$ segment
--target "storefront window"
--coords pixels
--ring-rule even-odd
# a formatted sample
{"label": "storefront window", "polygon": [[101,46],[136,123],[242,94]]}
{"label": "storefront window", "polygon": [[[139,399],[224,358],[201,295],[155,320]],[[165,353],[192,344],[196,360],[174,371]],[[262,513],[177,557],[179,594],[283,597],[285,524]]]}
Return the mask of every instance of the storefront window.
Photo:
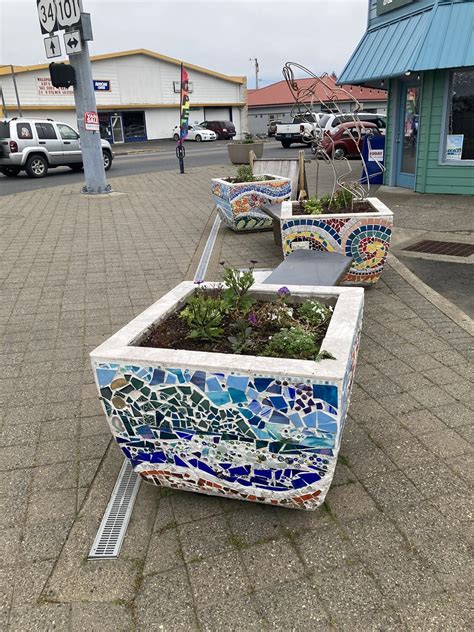
{"label": "storefront window", "polygon": [[124,137],[125,141],[139,141],[147,139],[145,123],[144,112],[122,112],[122,118]]}
{"label": "storefront window", "polygon": [[447,131],[445,149],[445,161],[474,160],[474,70],[470,70],[454,71],[451,76],[450,87],[448,95],[448,112]]}

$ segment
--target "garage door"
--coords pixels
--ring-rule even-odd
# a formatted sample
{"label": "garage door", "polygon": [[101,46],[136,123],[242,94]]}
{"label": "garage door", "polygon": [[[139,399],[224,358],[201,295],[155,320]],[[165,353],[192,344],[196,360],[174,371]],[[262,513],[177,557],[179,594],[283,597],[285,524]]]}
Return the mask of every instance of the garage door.
{"label": "garage door", "polygon": [[231,108],[227,107],[215,108],[208,108],[206,107],[204,111],[205,113],[205,120],[209,121],[220,120],[232,120]]}

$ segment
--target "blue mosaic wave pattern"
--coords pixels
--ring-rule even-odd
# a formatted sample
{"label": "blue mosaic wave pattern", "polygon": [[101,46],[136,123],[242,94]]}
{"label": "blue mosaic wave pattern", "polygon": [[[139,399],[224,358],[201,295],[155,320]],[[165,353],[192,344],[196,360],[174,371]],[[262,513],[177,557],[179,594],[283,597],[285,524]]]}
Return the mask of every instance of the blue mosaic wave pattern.
{"label": "blue mosaic wave pattern", "polygon": [[263,376],[252,376],[218,373],[175,368],[168,369],[101,363],[95,369],[102,402],[115,438],[136,471],[152,482],[162,485],[301,508],[314,508],[322,502],[330,484],[336,461],[341,424],[338,384],[327,382],[316,383]]}

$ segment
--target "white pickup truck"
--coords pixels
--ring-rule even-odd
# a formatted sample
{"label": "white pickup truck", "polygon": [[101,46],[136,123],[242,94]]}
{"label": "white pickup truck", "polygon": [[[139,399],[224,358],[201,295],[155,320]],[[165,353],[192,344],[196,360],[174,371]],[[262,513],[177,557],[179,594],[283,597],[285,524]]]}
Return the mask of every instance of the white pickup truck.
{"label": "white pickup truck", "polygon": [[276,132],[275,139],[281,142],[282,146],[286,148],[290,147],[294,143],[303,143],[309,145],[314,141],[320,131],[318,123],[319,114],[315,114],[301,115],[294,118],[292,124],[278,124]]}

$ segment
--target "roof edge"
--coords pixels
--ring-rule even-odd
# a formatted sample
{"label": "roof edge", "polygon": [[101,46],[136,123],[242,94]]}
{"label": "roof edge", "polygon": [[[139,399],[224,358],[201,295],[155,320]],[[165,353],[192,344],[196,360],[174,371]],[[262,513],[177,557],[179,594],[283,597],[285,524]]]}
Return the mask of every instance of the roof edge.
{"label": "roof edge", "polygon": [[[193,64],[146,49],[140,48],[112,53],[108,53],[91,56],[91,61],[96,61],[112,59],[136,55],[142,55],[170,63],[179,66],[182,64],[188,69],[194,70],[211,76],[235,83],[242,84],[246,81],[244,76],[232,76],[221,73]],[[27,66],[13,66],[15,74],[45,69],[49,68],[49,63],[45,63]],[[0,76],[12,75],[12,71],[9,66],[5,68],[0,68]]]}

